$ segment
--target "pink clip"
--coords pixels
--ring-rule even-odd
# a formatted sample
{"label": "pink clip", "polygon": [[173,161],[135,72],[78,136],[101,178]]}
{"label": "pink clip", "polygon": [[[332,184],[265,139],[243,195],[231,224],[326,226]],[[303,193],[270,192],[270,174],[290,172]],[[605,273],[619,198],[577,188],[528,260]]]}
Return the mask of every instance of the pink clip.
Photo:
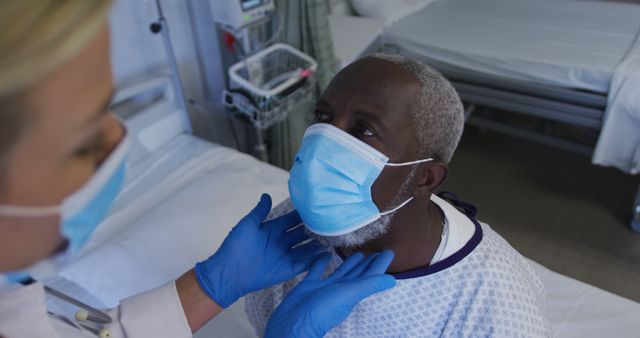
{"label": "pink clip", "polygon": [[310,69],[300,70],[300,76],[304,78],[310,77],[314,74],[313,70]]}

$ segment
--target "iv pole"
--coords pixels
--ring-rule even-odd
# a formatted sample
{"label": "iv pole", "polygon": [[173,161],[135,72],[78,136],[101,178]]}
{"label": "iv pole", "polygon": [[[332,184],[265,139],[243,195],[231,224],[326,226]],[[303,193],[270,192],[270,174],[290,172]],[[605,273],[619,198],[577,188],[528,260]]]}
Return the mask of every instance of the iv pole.
{"label": "iv pole", "polygon": [[180,78],[180,74],[176,60],[174,50],[170,38],[168,23],[163,13],[161,2],[160,0],[155,0],[155,2],[159,17],[157,21],[150,24],[150,29],[153,34],[161,33],[166,55],[171,71],[171,77],[177,108],[184,112],[185,121],[183,123],[188,132],[191,133],[192,129],[189,119],[189,112],[184,91]]}

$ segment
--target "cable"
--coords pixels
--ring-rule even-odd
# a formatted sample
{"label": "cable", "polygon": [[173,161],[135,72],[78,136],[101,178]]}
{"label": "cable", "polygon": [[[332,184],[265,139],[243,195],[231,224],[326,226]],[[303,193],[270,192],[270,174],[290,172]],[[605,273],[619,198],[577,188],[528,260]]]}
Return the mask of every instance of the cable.
{"label": "cable", "polygon": [[227,116],[227,120],[231,130],[233,139],[236,146],[236,149],[240,150],[239,138],[238,137],[235,127],[233,123],[232,117],[230,114],[226,114]]}
{"label": "cable", "polygon": [[283,30],[284,28],[284,20],[281,18],[283,17],[280,11],[276,10],[274,16],[273,14],[273,18],[278,17],[278,25],[276,30],[272,35],[270,38],[263,42],[262,43],[263,46],[266,46],[272,43],[276,40]]}

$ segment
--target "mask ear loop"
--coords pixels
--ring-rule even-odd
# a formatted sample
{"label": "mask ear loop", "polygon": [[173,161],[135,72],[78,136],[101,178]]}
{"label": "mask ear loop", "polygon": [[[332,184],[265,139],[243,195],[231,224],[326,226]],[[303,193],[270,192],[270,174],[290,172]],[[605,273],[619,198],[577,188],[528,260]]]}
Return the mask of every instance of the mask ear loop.
{"label": "mask ear loop", "polygon": [[0,205],[0,216],[19,217],[45,217],[60,214],[61,209],[60,206],[48,206],[38,207],[22,206]]}
{"label": "mask ear loop", "polygon": [[[53,216],[62,214],[62,205],[52,206],[28,206],[6,205],[0,204],[0,216],[17,217],[32,218]],[[124,158],[126,154],[129,140],[129,134],[124,123],[121,122],[124,129],[124,134],[122,139],[120,142],[112,152],[110,156],[111,156],[117,152],[120,157]],[[98,168],[97,172],[104,169]],[[82,186],[80,190],[85,189]],[[113,166],[118,164],[110,164]],[[64,200],[61,204],[65,204]]]}
{"label": "mask ear loop", "polygon": [[386,163],[385,166],[399,167],[400,166],[406,166],[418,164],[432,161],[435,159],[431,158],[427,158],[429,159],[425,159],[408,162],[398,163]]}
{"label": "mask ear loop", "polygon": [[[384,165],[389,166],[396,167],[413,165],[423,163],[429,162],[435,160],[432,158],[427,158],[429,159],[425,159],[407,162],[397,163],[387,163]],[[404,202],[390,210],[380,213],[381,217],[382,216],[395,212],[400,209],[406,205],[414,199],[414,197],[412,196]]]}
{"label": "mask ear loop", "polygon": [[381,213],[379,214],[382,216],[395,212],[401,208],[403,207],[414,199],[414,197],[412,196],[404,202],[392,209]]}

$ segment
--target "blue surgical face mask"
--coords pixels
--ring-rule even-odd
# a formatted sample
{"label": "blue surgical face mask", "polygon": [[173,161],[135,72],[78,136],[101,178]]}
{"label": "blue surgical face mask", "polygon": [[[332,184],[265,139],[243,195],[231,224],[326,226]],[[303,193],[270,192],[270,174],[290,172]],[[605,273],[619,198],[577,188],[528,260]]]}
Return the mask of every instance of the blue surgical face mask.
{"label": "blue surgical face mask", "polygon": [[302,219],[309,230],[323,236],[340,236],[357,230],[378,219],[383,215],[397,211],[411,201],[412,197],[390,210],[381,212],[373,201],[371,191],[372,185],[386,166],[409,166],[433,160],[427,159],[403,163],[388,163],[388,157],[369,145],[330,124],[319,123],[311,126],[306,130],[301,147],[295,158],[295,162],[291,170],[288,184],[291,199]]}
{"label": "blue surgical face mask", "polygon": [[125,175],[125,160],[129,143],[129,138],[125,131],[125,136],[86,184],[66,198],[59,206],[39,207],[4,205],[0,205],[0,216],[21,217],[42,217],[54,215],[60,215],[61,222],[60,229],[62,236],[66,238],[68,242],[67,247],[61,252],[55,254],[24,269],[0,275],[0,285],[19,281],[29,277],[42,280],[57,274],[75,253],[83,247],[97,227],[106,216],[122,185]]}

